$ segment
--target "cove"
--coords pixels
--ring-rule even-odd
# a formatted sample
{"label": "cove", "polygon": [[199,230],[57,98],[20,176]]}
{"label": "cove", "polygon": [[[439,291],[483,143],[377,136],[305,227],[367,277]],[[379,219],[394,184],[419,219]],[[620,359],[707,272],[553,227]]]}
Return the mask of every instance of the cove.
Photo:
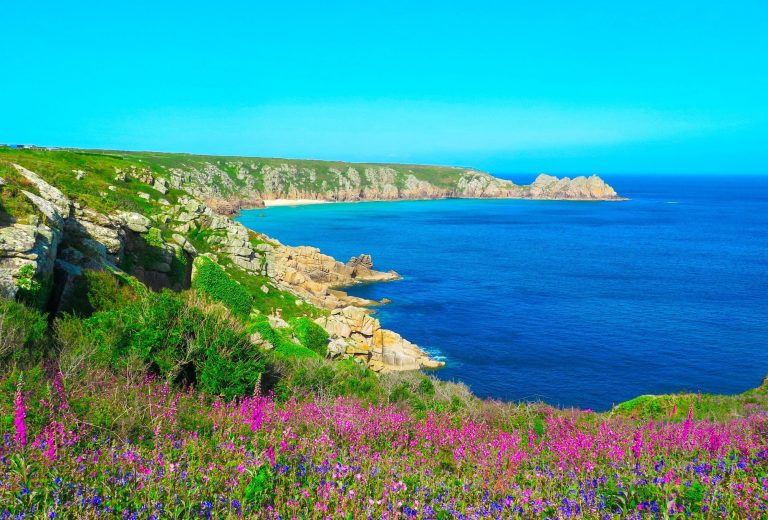
{"label": "cove", "polygon": [[768,369],[768,178],[712,176],[616,176],[609,179],[619,193],[632,199],[620,202],[574,202],[511,200],[454,200],[347,203],[245,210],[238,221],[290,245],[313,245],[342,261],[361,253],[372,253],[376,269],[398,271],[404,278],[396,282],[350,287],[351,295],[392,302],[376,309],[383,326],[398,332],[448,364],[436,377],[464,382],[479,396],[511,400],[541,400],[551,404],[603,410],[640,394],[684,391],[733,394],[758,385]]}

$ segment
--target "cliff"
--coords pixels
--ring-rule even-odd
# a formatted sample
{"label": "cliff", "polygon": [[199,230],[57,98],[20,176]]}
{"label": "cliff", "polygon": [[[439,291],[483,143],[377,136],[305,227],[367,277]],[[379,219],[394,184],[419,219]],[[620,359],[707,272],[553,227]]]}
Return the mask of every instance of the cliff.
{"label": "cliff", "polygon": [[[243,317],[245,326],[265,314],[274,328],[298,342],[286,318],[303,316],[313,320],[329,332],[328,356],[334,359],[351,358],[379,372],[441,367],[419,348],[392,331],[385,330],[365,306],[376,303],[346,295],[339,287],[365,281],[385,281],[397,279],[397,273],[376,271],[369,255],[361,255],[344,264],[312,247],[290,247],[252,231],[222,215],[186,191],[173,188],[164,178],[150,173],[141,163],[116,166],[108,160],[79,157],[76,169],[67,161],[28,161],[29,168],[13,162],[0,162],[0,297],[20,298],[56,315],[77,306],[76,293],[86,271],[107,271],[129,276],[152,290],[186,291],[193,286],[203,258],[217,265],[230,287],[245,292],[257,316]],[[254,331],[254,348],[275,348]]]}
{"label": "cliff", "polygon": [[[396,333],[382,328],[367,306],[376,303],[349,296],[339,288],[363,281],[397,280],[397,273],[375,271],[371,257],[363,254],[344,264],[312,247],[290,247],[247,229],[228,217],[244,208],[261,207],[266,198],[299,198],[343,201],[418,199],[458,197],[605,200],[619,198],[599,177],[562,179],[541,175],[529,186],[521,186],[479,171],[432,166],[376,165],[273,159],[209,157],[175,154],[0,149],[0,295],[27,299],[55,314],[68,310],[85,272],[105,270],[130,276],[152,290],[186,291],[192,288],[202,257],[214,262],[231,282],[242,287],[256,312],[268,316],[273,327],[293,333],[283,316],[303,316],[311,319],[329,333],[328,355],[332,358],[352,358],[378,372],[441,367],[418,347]],[[265,347],[263,338],[254,337],[254,345]],[[254,320],[244,317],[246,326]]]}
{"label": "cliff", "polygon": [[143,163],[172,188],[182,189],[206,201],[210,207],[221,214],[232,215],[245,208],[262,207],[263,200],[284,199],[302,199],[332,201],[396,200],[458,198],[510,198],[578,200],[616,200],[622,198],[598,176],[559,179],[542,174],[530,185],[521,185],[472,169],[437,166],[391,164],[366,164],[323,161],[207,156],[136,152],[110,152],[111,155]]}
{"label": "cliff", "polygon": [[334,201],[404,200],[458,198],[504,198],[582,200],[616,200],[620,198],[614,190],[597,176],[560,179],[542,174],[530,185],[519,185],[477,170],[437,167],[386,165],[363,165],[292,161],[287,161],[276,164],[243,160],[204,161],[200,158],[188,156],[186,160],[169,169],[172,185],[186,189],[210,200],[225,200],[240,197],[248,207],[258,207],[261,200],[288,199],[300,199]]}

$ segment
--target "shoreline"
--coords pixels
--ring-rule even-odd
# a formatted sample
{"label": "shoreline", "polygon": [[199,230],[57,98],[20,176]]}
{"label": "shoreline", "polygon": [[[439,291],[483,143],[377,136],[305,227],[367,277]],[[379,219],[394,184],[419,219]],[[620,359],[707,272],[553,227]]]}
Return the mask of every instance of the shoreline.
{"label": "shoreline", "polygon": [[[337,200],[303,199],[288,199],[284,198],[274,199],[263,199],[264,207],[289,207],[307,205],[350,203],[377,202],[405,202],[428,201],[451,200],[485,200],[489,201],[510,200],[514,200],[566,202],[619,202],[631,200],[632,199],[624,197],[602,198],[542,198],[520,197],[428,197],[426,198],[411,198],[377,199]],[[264,209],[262,208],[242,208],[245,209]]]}
{"label": "shoreline", "polygon": [[327,204],[332,202],[330,201],[321,200],[313,199],[274,199],[270,200],[263,200],[265,208],[273,207],[292,206],[306,205],[323,204]]}

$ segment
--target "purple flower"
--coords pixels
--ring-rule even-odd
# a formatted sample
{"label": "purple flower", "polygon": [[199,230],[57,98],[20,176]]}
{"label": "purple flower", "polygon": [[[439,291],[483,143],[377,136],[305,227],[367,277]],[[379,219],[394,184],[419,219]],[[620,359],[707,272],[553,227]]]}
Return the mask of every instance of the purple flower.
{"label": "purple flower", "polygon": [[14,401],[14,417],[13,422],[15,430],[15,442],[23,448],[27,443],[26,407],[24,402],[23,393],[23,380],[21,377],[17,385],[16,395]]}

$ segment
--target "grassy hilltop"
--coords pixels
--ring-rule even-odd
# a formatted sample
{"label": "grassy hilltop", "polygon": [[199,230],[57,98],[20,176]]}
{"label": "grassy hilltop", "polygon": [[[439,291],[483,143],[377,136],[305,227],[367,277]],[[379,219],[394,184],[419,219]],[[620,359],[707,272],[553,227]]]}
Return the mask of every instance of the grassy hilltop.
{"label": "grassy hilltop", "polygon": [[[265,195],[260,179],[284,179],[315,170],[314,189],[340,177],[331,171],[354,168],[361,174],[384,166],[145,153],[25,150],[0,149],[0,468],[0,516],[19,518],[482,518],[763,518],[768,512],[768,383],[738,396],[684,394],[638,397],[603,413],[560,409],[540,403],[505,403],[478,399],[463,385],[441,381],[420,370],[400,370],[404,359],[381,355],[392,348],[402,357],[415,351],[395,333],[383,330],[359,301],[334,288],[357,279],[390,279],[361,258],[344,265],[309,248],[288,248],[211,210],[203,199],[228,196],[249,183],[254,194]],[[399,173],[447,190],[460,181],[463,169],[393,166]],[[246,175],[230,164],[248,161],[258,165]],[[213,191],[204,186],[213,176],[221,182]]]}

